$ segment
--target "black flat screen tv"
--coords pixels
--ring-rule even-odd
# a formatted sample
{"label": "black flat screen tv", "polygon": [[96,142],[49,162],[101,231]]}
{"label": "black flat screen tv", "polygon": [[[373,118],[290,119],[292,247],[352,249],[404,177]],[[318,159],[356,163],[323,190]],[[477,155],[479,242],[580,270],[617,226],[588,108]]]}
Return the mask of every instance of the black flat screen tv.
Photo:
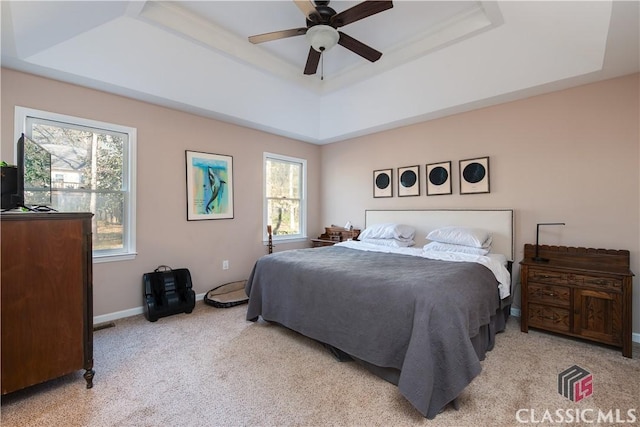
{"label": "black flat screen tv", "polygon": [[13,209],[16,207],[17,187],[18,168],[14,165],[8,165],[6,166],[1,166],[0,171],[1,194],[0,205],[2,211]]}

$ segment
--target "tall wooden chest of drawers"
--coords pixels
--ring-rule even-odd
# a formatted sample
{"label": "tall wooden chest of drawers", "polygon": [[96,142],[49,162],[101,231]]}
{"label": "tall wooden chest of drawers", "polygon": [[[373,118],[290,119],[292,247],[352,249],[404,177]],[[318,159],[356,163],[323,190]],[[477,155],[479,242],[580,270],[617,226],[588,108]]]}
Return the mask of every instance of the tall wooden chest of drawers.
{"label": "tall wooden chest of drawers", "polygon": [[94,374],[93,365],[92,239],[91,213],[56,213],[12,212],[1,214],[1,385],[2,395],[83,369],[87,388],[91,388]]}
{"label": "tall wooden chest of drawers", "polygon": [[530,327],[586,339],[622,348],[622,354],[626,357],[632,357],[632,273],[630,269],[629,251],[557,246],[539,246],[538,257],[545,261],[535,261],[535,245],[525,244],[525,256],[521,264],[522,299],[521,306],[521,330],[526,333]]}

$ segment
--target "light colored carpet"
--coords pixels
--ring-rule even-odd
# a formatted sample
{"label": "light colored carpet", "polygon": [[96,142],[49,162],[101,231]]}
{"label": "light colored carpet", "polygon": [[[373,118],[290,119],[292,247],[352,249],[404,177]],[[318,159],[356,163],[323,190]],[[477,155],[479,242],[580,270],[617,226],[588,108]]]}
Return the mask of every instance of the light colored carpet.
{"label": "light colored carpet", "polygon": [[[1,426],[273,426],[296,425],[304,426],[411,425],[438,426],[517,426],[516,410],[533,408],[539,421],[545,410],[574,409],[619,413],[628,422],[628,411],[633,410],[640,425],[640,347],[634,343],[634,359],[624,358],[617,349],[533,331],[520,333],[518,318],[510,318],[506,333],[498,334],[496,346],[482,363],[483,371],[461,395],[459,411],[448,407],[433,420],[424,419],[399,393],[396,387],[380,379],[354,363],[338,363],[323,346],[282,327],[261,322],[253,323],[244,320],[246,306],[218,309],[199,302],[193,313],[163,318],[154,323],[148,322],[142,315],[116,321],[116,327],[96,331],[94,335],[95,376],[93,389],[87,390],[81,372],[2,397]],[[557,374],[575,364],[593,373],[593,395],[575,404],[557,392]],[[531,422],[531,410],[522,413]]]}

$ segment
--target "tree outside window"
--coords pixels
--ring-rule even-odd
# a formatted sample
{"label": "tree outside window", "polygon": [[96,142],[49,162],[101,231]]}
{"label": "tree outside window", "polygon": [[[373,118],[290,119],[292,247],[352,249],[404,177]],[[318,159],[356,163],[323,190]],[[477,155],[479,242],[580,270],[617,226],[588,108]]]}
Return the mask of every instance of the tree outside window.
{"label": "tree outside window", "polygon": [[265,154],[265,215],[266,225],[270,225],[275,240],[279,239],[297,237],[302,237],[306,236],[305,223],[306,214],[304,207],[304,173],[305,161],[301,159],[296,159],[270,154]]}
{"label": "tree outside window", "polygon": [[[94,214],[92,224],[94,258],[105,260],[129,259],[135,255],[135,188],[134,184],[135,154],[135,129],[46,112],[16,107],[16,122],[24,121],[24,134],[48,151],[51,155],[50,182],[52,207],[61,212],[90,212]],[[25,174],[37,176],[41,171],[35,167],[26,169]],[[30,190],[35,193],[43,189],[34,187]],[[25,197],[28,190],[25,178]]]}
{"label": "tree outside window", "polygon": [[126,136],[101,132],[97,130],[82,130],[50,124],[34,123],[31,129],[31,139],[37,142],[51,153],[52,161],[52,175],[59,178],[52,182],[52,202],[56,209],[66,212],[94,212],[93,246],[95,250],[123,249],[123,227],[124,205],[123,182],[123,155]]}

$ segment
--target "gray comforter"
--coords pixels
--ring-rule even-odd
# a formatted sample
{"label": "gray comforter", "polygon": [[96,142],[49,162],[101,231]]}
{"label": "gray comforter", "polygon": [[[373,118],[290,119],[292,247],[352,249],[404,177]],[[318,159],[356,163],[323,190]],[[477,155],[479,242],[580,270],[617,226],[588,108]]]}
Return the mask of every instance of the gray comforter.
{"label": "gray comforter", "polygon": [[246,320],[256,321],[260,315],[264,320],[275,322],[309,337],[332,346],[375,366],[399,370],[398,389],[424,417],[433,418],[469,384],[481,371],[480,361],[470,341],[498,310],[500,304],[495,277],[487,267],[474,263],[440,261],[404,255],[362,251],[333,246],[311,249],[291,250],[264,256],[257,261],[247,283],[246,292],[250,296]]}

